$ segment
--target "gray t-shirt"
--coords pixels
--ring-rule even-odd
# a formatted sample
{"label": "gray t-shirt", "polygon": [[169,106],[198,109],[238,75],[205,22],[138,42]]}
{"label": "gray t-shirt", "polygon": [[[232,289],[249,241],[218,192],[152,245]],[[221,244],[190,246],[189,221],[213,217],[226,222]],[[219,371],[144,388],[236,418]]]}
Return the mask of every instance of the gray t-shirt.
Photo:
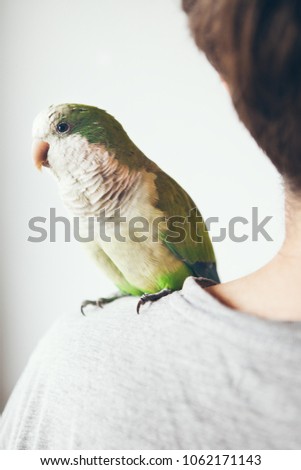
{"label": "gray t-shirt", "polygon": [[226,308],[200,287],[193,278],[188,278],[181,292],[176,292],[149,306],[144,306],[138,316],[135,310],[138,299],[132,298],[119,299],[101,310],[95,309],[85,317],[76,312],[61,318],[41,341],[32,356],[9,401],[2,418],[0,430],[0,447],[6,449],[280,449],[301,449],[301,377],[300,372],[301,350],[301,323],[267,321]]}

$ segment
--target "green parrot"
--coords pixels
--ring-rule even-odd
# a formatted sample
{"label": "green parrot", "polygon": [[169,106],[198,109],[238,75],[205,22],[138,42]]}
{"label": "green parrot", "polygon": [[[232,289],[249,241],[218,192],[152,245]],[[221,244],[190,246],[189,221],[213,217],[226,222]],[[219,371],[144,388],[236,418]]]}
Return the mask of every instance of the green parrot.
{"label": "green parrot", "polygon": [[[107,112],[96,107],[78,104],[62,104],[51,106],[36,117],[33,126],[33,157],[37,168],[48,167],[58,182],[61,197],[63,202],[72,215],[78,217],[82,235],[88,233],[88,220],[95,217],[101,224],[103,213],[112,222],[117,211],[122,220],[119,226],[119,237],[115,236],[113,223],[106,223],[106,237],[102,236],[96,227],[93,239],[84,244],[96,262],[119,289],[119,296],[131,295],[140,297],[137,307],[138,314],[141,305],[147,302],[156,300],[175,290],[180,290],[185,279],[189,276],[202,277],[213,283],[220,282],[217,272],[214,251],[205,225],[195,204],[187,193],[169,176],[143,154],[131,140],[119,122]],[[147,225],[149,234],[142,239],[141,226],[137,237],[137,228],[132,222],[138,220]],[[109,299],[89,300],[83,302],[82,309],[89,304],[101,306],[106,302],[113,300],[116,296]]]}

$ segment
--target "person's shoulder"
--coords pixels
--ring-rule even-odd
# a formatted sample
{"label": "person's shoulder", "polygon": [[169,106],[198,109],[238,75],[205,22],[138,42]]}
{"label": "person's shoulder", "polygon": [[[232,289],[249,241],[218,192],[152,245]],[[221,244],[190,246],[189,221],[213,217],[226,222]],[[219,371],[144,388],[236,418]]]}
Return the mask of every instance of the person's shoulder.
{"label": "person's shoulder", "polygon": [[218,317],[223,322],[222,314],[225,309],[218,301],[204,291],[192,278],[187,278],[182,290],[173,293],[154,302],[148,302],[141,307],[139,315],[137,311],[138,297],[129,296],[123,297],[103,306],[102,308],[90,307],[85,310],[85,317],[80,313],[80,309],[63,314],[55,322],[45,335],[41,338],[30,359],[32,365],[51,363],[51,367],[57,362],[64,360],[67,364],[73,363],[73,358],[78,355],[78,365],[85,357],[91,363],[106,355],[106,351],[134,349],[138,347],[142,348],[152,340],[154,347],[163,343],[176,344],[180,337],[185,338],[198,338],[203,335],[205,325],[214,330]]}

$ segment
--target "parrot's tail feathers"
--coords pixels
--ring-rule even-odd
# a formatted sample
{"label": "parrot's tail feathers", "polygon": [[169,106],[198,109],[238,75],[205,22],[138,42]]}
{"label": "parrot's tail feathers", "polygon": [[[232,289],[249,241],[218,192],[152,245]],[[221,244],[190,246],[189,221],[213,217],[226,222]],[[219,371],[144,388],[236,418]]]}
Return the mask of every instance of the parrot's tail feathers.
{"label": "parrot's tail feathers", "polygon": [[197,262],[190,266],[192,270],[194,275],[198,277],[207,278],[205,279],[211,280],[218,284],[220,283],[220,281],[215,262]]}

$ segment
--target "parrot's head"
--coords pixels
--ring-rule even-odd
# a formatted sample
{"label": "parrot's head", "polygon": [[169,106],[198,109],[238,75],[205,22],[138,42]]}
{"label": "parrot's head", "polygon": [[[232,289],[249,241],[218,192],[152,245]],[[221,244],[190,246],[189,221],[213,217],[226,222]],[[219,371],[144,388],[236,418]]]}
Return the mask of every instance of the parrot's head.
{"label": "parrot's head", "polygon": [[86,167],[95,162],[95,158],[101,159],[103,155],[111,151],[115,152],[121,146],[130,141],[126,133],[118,121],[112,116],[105,111],[95,107],[77,104],[61,104],[59,105],[53,105],[38,114],[34,121],[33,128],[33,158],[37,168],[50,167],[59,179],[63,173],[69,173],[75,172],[78,167],[84,166]]}

